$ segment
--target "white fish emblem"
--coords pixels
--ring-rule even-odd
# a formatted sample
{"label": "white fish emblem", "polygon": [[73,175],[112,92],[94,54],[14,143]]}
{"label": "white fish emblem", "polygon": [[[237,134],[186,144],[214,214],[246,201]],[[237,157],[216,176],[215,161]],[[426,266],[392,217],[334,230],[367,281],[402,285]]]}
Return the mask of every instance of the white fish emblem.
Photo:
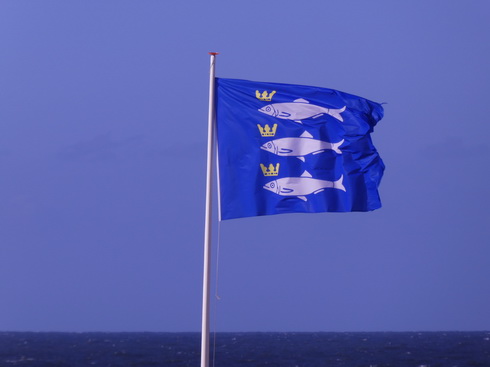
{"label": "white fish emblem", "polygon": [[338,148],[343,144],[344,140],[334,143],[313,139],[312,135],[306,131],[299,137],[294,137],[282,138],[269,141],[261,146],[260,148],[267,151],[280,156],[291,156],[296,157],[304,162],[305,158],[304,157],[310,154],[318,154],[328,150],[333,150],[338,154],[342,154],[342,151]]}
{"label": "white fish emblem", "polygon": [[267,105],[259,109],[259,112],[282,119],[286,119],[301,123],[303,119],[311,118],[315,118],[325,114],[327,114],[342,122],[343,122],[343,117],[339,114],[345,111],[346,107],[338,109],[332,109],[310,104],[306,99],[298,99],[293,102],[277,103]]}
{"label": "white fish emblem", "polygon": [[323,191],[327,188],[332,188],[341,190],[345,192],[346,190],[343,184],[343,174],[338,181],[330,181],[317,179],[313,178],[306,170],[300,177],[288,177],[282,178],[269,182],[263,186],[263,188],[282,196],[295,196],[307,202],[306,196],[312,194],[316,194]]}

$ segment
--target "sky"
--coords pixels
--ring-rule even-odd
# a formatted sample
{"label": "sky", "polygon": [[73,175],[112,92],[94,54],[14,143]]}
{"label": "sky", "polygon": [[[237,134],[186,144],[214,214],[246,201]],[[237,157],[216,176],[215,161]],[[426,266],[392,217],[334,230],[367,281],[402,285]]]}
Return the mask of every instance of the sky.
{"label": "sky", "polygon": [[0,331],[200,331],[201,315],[209,65],[209,51],[219,52],[216,67],[217,77],[320,86],[354,94],[384,104],[385,114],[371,137],[387,168],[379,189],[383,208],[367,213],[288,214],[213,222],[212,331],[403,331],[490,330],[490,173],[490,66],[490,2],[483,0],[464,1],[316,0],[301,1],[126,1],[28,1],[0,0]]}

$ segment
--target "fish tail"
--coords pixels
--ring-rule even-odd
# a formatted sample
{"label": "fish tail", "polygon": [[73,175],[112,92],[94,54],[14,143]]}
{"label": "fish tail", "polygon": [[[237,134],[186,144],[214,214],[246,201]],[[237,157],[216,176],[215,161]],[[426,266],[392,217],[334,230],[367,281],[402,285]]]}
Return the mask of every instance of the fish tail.
{"label": "fish tail", "polygon": [[333,188],[335,188],[341,190],[345,192],[346,190],[343,184],[343,175],[342,175],[339,180],[333,182]]}
{"label": "fish tail", "polygon": [[339,114],[345,111],[346,107],[345,105],[343,108],[339,109],[329,109],[329,110],[328,114],[342,122],[343,122],[343,117]]}
{"label": "fish tail", "polygon": [[342,154],[342,151],[338,148],[344,143],[344,139],[341,140],[341,141],[337,143],[333,143],[332,146],[332,150],[333,150],[338,154]]}

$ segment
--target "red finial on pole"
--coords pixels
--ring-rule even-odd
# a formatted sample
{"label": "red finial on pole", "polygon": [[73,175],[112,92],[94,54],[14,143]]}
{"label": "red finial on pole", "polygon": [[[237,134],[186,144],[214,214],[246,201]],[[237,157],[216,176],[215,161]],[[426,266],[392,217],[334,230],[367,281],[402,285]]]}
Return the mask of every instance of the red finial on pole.
{"label": "red finial on pole", "polygon": [[215,56],[219,54],[218,52],[208,52],[209,55],[214,55]]}

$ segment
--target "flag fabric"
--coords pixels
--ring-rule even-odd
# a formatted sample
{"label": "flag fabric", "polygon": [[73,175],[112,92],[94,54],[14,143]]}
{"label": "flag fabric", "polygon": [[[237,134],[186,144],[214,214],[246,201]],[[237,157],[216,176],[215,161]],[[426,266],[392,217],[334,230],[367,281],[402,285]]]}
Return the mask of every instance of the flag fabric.
{"label": "flag fabric", "polygon": [[378,189],[384,170],[384,165],[372,142],[370,134],[377,123],[383,116],[383,107],[379,104],[357,96],[326,88],[298,85],[258,82],[244,80],[216,78],[216,116],[219,168],[220,214],[222,220],[244,217],[290,213],[371,211],[381,207]]}

